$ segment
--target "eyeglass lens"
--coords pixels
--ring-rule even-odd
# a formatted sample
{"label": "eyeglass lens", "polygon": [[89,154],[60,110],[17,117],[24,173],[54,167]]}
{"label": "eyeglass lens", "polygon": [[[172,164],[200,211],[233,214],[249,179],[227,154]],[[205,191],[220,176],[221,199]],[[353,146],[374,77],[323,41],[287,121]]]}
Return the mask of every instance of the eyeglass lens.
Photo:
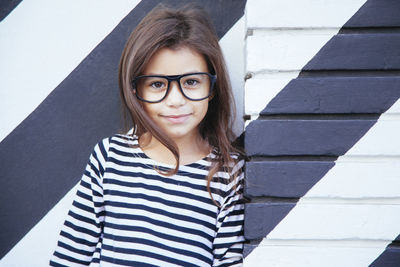
{"label": "eyeglass lens", "polygon": [[[136,90],[139,97],[147,101],[156,102],[162,100],[166,96],[168,89],[169,82],[167,78],[160,77],[156,76],[152,76],[148,77],[138,77],[136,80]],[[206,74],[191,74],[183,76],[179,79],[180,84],[180,88],[182,89],[184,96],[192,100],[198,100],[203,99],[209,96],[211,85],[211,78]]]}

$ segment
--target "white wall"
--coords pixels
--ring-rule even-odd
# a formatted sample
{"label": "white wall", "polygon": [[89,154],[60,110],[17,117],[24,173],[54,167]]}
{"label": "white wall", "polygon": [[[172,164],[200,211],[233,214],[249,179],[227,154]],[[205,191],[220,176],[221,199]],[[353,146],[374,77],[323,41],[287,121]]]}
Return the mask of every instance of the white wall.
{"label": "white wall", "polygon": [[[400,145],[398,138],[400,127],[400,101],[397,101],[359,141],[344,155],[338,158],[334,167],[304,195],[289,213],[262,241],[249,255],[245,261],[245,266],[369,266],[400,233],[400,182],[398,172],[400,165]],[[246,52],[246,72],[252,76],[245,82],[245,113],[251,116],[252,120],[257,119],[260,111],[285,87],[290,80],[297,77],[302,68],[367,0],[280,0],[248,0],[246,10],[246,27],[247,31]]]}

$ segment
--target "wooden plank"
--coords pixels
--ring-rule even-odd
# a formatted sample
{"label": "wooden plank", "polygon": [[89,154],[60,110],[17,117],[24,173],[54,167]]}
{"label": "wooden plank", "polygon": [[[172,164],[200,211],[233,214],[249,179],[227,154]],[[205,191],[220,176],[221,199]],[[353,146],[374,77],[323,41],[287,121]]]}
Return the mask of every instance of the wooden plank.
{"label": "wooden plank", "polygon": [[259,115],[309,113],[313,114],[330,113],[382,113],[389,109],[400,97],[400,77],[309,77],[294,79],[271,100]]}
{"label": "wooden plank", "polygon": [[336,30],[327,29],[329,30],[317,31],[306,31],[302,30],[296,31],[288,31],[284,30],[263,32],[264,31],[254,31],[252,35],[247,37],[246,44],[246,71],[255,73],[275,71],[279,70],[292,71],[301,70],[318,52],[337,32]]}
{"label": "wooden plank", "polygon": [[254,244],[249,244],[245,243],[244,246],[243,252],[243,256],[246,257],[258,246]]}
{"label": "wooden plank", "polygon": [[246,196],[251,198],[256,197],[278,197],[297,198],[301,197],[313,186],[334,166],[334,162],[311,161],[307,162],[295,161],[275,161],[255,162],[251,161],[246,164],[246,183],[245,192]]}
{"label": "wooden plank", "polygon": [[[400,206],[397,200],[388,201],[384,204],[372,200],[360,203],[356,201],[328,200],[308,201],[300,200],[296,205],[287,203],[274,203],[270,202],[262,203],[252,203],[246,204],[245,213],[245,236],[249,239],[259,239],[264,237],[268,234],[268,239],[287,240],[382,240],[390,243],[398,234],[398,220],[394,214],[400,214]],[[277,222],[280,217],[282,219]]]}
{"label": "wooden plank", "polygon": [[266,77],[260,77],[248,79],[245,83],[245,97],[244,101],[245,109],[245,114],[250,115],[258,115],[266,106],[269,102],[275,98],[282,89],[289,83],[291,79],[297,77],[298,73],[291,73],[292,75],[281,77],[278,75],[269,75]]}
{"label": "wooden plank", "polygon": [[[367,155],[370,157],[374,157],[378,158],[387,156],[394,158],[392,160],[399,159],[400,153],[399,131],[400,127],[400,117],[395,115],[391,116],[386,114],[382,114],[377,122],[360,141],[359,141],[345,154],[351,156],[360,156]],[[393,108],[397,110],[400,103],[400,99],[394,104]]]}
{"label": "wooden plank", "polygon": [[302,70],[396,70],[400,69],[400,56],[399,52],[400,42],[400,34],[385,34],[343,34],[335,35],[314,57]]}
{"label": "wooden plank", "polygon": [[256,239],[264,238],[290,211],[295,205],[294,203],[250,203],[245,205],[245,215],[244,230],[245,238],[249,240]]}
{"label": "wooden plank", "polygon": [[368,0],[357,12],[344,26],[345,28],[352,27],[370,27],[374,28],[379,27],[400,27],[400,1],[396,0],[387,0],[383,1],[379,0]]}
{"label": "wooden plank", "polygon": [[350,1],[346,0],[282,0],[278,1],[274,0],[250,0],[246,8],[247,18],[247,26],[250,28],[259,28],[264,27],[268,28],[275,27],[291,27],[295,28],[304,27],[318,28],[325,27],[341,27],[360,7],[367,0],[354,0]]}
{"label": "wooden plank", "polygon": [[392,246],[394,247],[389,247],[369,266],[372,267],[379,267],[383,266],[388,267],[398,267],[400,262],[400,247],[396,246]]}
{"label": "wooden plank", "polygon": [[[400,197],[400,181],[398,171],[400,164],[400,159],[391,158],[367,157],[360,157],[345,159],[340,158],[335,162],[335,166],[330,169],[318,183],[314,185],[307,193],[307,198],[316,199],[330,198],[333,199],[363,199],[367,201],[372,199],[381,200],[395,199]],[[310,178],[314,175],[311,168],[310,173]],[[300,174],[303,169],[299,168]],[[294,175],[291,179],[296,179]]]}
{"label": "wooden plank", "polygon": [[375,123],[377,120],[291,120],[256,120],[251,122],[247,127],[245,137],[245,145],[248,156],[270,156],[293,155],[316,155],[337,156],[345,154]]}
{"label": "wooden plank", "polygon": [[[374,243],[355,244],[355,245],[337,242],[317,243],[304,242],[300,243],[286,243],[270,244],[269,240],[264,240],[267,242],[262,242],[252,253],[245,258],[244,266],[268,266],[291,267],[296,266],[319,267],[335,267],[339,266],[344,267],[367,267],[382,251],[382,246]],[[398,261],[392,261],[390,265],[383,264],[381,265],[373,265],[373,267],[398,267]]]}

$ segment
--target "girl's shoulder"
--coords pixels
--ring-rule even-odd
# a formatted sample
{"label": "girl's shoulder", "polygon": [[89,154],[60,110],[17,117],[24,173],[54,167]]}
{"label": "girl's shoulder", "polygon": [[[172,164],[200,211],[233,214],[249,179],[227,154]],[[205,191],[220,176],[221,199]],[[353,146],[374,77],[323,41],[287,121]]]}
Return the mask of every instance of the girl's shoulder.
{"label": "girl's shoulder", "polygon": [[102,139],[99,143],[101,143],[105,146],[133,146],[138,145],[138,138],[136,135],[120,134],[114,134],[114,135]]}
{"label": "girl's shoulder", "polygon": [[138,137],[134,135],[120,134],[115,134],[113,135],[102,139],[95,145],[94,150],[94,152],[98,151],[102,151],[101,152],[106,159],[108,154],[110,150],[110,149],[119,150],[121,150],[138,147]]}
{"label": "girl's shoulder", "polygon": [[[235,168],[235,169],[239,168],[243,168],[244,164],[245,164],[246,158],[245,154],[237,152],[231,152],[229,153],[230,155],[231,161],[228,166],[224,166],[224,167],[228,167],[230,169]],[[214,148],[211,154],[211,156],[212,160],[216,160],[218,157],[219,153],[217,148]]]}
{"label": "girl's shoulder", "polygon": [[[218,171],[213,175],[216,179],[218,176],[218,181],[226,185],[232,184],[236,184],[242,182],[244,175],[244,170],[246,158],[244,154],[237,152],[230,152],[231,162],[227,163],[220,167]],[[218,157],[218,149],[214,148],[211,161],[215,161]]]}

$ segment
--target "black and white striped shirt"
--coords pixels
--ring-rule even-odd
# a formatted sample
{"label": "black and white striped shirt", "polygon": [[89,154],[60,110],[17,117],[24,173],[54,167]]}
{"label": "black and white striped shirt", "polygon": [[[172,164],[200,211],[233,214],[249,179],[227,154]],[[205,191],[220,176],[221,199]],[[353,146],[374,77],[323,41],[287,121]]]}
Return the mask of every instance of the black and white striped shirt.
{"label": "black and white striped shirt", "polygon": [[[215,175],[220,179],[211,183],[211,190],[214,200],[220,203],[220,208],[214,204],[207,190],[206,177],[214,152],[194,163],[180,166],[178,173],[172,176],[165,176],[155,169],[164,170],[173,166],[156,162],[146,156],[139,146],[133,147],[129,145],[138,145],[137,137],[122,135],[115,135],[98,143],[93,150],[80,183],[72,206],[62,228],[56,249],[50,262],[50,266],[78,266],[82,265],[101,266],[242,266],[244,204],[241,204],[243,187],[243,160],[230,167],[231,174],[219,170]],[[229,177],[232,173],[237,175],[234,181],[229,183]]]}

